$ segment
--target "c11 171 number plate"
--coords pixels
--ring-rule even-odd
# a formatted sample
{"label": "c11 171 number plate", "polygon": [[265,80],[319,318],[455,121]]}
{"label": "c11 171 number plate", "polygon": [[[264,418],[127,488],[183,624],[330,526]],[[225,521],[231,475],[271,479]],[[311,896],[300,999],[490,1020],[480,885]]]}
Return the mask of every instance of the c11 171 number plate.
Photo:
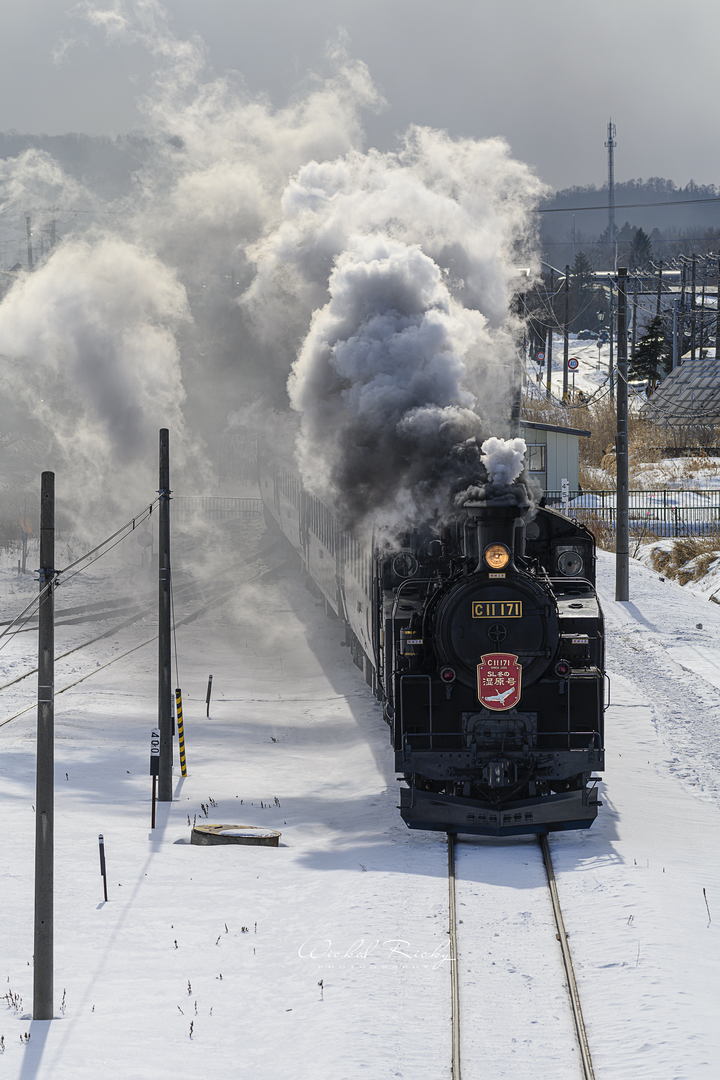
{"label": "c11 171 number plate", "polygon": [[497,601],[474,601],[472,604],[472,614],[473,618],[509,618],[522,617],[522,601],[499,600]]}

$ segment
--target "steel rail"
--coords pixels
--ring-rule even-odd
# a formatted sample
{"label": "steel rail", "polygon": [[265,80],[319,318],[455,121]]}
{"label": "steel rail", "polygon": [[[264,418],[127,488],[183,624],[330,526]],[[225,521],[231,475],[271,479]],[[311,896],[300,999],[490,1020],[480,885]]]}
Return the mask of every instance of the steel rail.
{"label": "steel rail", "polygon": [[452,1080],[461,1080],[460,1063],[460,1021],[459,998],[459,973],[458,969],[456,899],[455,890],[455,860],[454,856],[455,838],[453,834],[447,833],[448,853],[449,911],[450,961],[451,983],[451,997],[452,1003],[451,1012],[452,1034]]}
{"label": "steel rail", "polygon": [[[256,580],[268,577],[286,564],[283,562],[274,567],[259,572],[230,589],[223,588],[221,592],[214,595],[212,599],[185,617],[175,622],[176,628],[195,620],[215,605],[220,606],[226,602],[240,589]],[[92,670],[69,684],[54,692],[54,698],[78,685],[118,661],[157,639],[158,633]],[[34,702],[1,722],[0,727],[5,726],[15,719],[37,707]],[[108,636],[111,631],[78,646],[61,655],[64,657]],[[35,672],[27,672],[12,682],[16,682]],[[6,686],[13,685],[9,682]]]}
{"label": "steel rail", "polygon": [[568,989],[580,1051],[584,1080],[594,1080],[594,1073],[590,1053],[570,951],[559,901],[547,834],[538,834],[550,891],[553,910],[567,979]]}

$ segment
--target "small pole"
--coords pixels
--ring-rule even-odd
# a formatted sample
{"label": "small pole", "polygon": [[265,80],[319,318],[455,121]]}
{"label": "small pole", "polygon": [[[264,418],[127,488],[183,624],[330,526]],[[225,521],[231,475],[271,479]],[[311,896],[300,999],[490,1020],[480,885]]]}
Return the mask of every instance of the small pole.
{"label": "small pole", "polygon": [[33,259],[32,241],[31,222],[31,218],[30,214],[26,214],[27,249],[28,259],[28,270],[32,271],[34,266]]}
{"label": "small pole", "polygon": [[209,677],[206,698],[206,716],[209,717],[209,708],[211,696],[213,676],[212,677],[212,673]]}
{"label": "small pole", "polygon": [[34,941],[33,1020],[52,1020],[53,1013],[54,944],[53,940],[54,912],[54,634],[55,478],[54,472],[43,472],[41,479],[40,557],[39,584],[41,596],[39,607],[36,805]]}
{"label": "small pole", "polygon": [[106,867],[104,845],[104,839],[102,834],[99,835],[99,846],[100,870],[103,881],[104,897],[106,903],[108,900],[107,888]]}
{"label": "small pole", "polygon": [[181,689],[177,687],[175,691],[176,699],[176,709],[178,728],[179,752],[182,776],[187,777],[186,757],[184,735]]}
{"label": "small pole", "polygon": [[27,501],[25,498],[24,502],[22,535],[22,574],[26,573],[27,538]]}

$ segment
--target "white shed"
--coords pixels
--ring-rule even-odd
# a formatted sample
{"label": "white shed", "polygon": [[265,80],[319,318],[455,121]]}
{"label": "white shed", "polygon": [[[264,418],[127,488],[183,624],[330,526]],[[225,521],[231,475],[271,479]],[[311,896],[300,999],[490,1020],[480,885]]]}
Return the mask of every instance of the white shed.
{"label": "white shed", "polygon": [[568,479],[570,490],[579,490],[579,437],[590,437],[591,432],[587,430],[560,427],[520,419],[520,436],[526,441],[528,469],[541,484],[545,491],[560,491],[563,478]]}

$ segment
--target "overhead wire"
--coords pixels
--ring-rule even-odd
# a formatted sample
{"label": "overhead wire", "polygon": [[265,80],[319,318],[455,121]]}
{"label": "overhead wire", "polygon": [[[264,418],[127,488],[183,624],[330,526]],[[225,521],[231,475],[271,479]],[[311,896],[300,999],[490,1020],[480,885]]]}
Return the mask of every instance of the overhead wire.
{"label": "overhead wire", "polygon": [[[52,580],[43,586],[24,609],[0,632],[0,651],[6,646],[11,636],[19,632],[16,628],[18,625],[23,626],[32,618],[33,612],[39,605],[49,588],[66,585],[95,562],[107,554],[150,516],[153,508],[159,500],[155,499],[137,515],[128,521],[119,529],[82,556],[61,570],[55,571]],[[68,577],[64,578],[59,577],[74,568],[75,572]]]}

